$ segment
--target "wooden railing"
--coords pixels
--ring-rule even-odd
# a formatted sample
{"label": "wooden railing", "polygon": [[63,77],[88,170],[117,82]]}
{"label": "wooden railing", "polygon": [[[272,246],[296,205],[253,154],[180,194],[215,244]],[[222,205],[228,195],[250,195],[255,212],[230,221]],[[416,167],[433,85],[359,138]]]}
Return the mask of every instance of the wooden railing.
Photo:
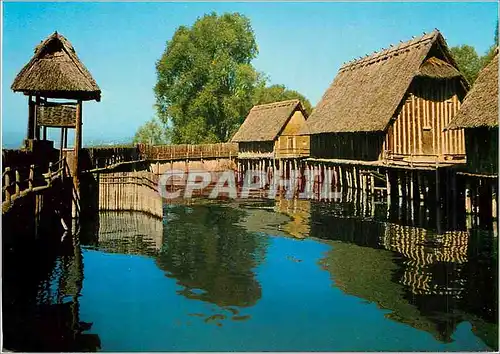
{"label": "wooden railing", "polygon": [[227,158],[236,157],[238,154],[238,145],[235,143],[219,143],[215,144],[208,144],[190,145],[186,144],[172,145],[151,145],[139,144],[138,149],[143,157],[148,160],[173,160],[192,159],[215,158]]}
{"label": "wooden railing", "polygon": [[83,149],[83,153],[81,155],[81,163],[80,161],[81,170],[86,170],[109,167],[120,163],[129,162],[140,161],[143,159],[137,146],[131,146],[127,147],[101,147],[87,148]]}
{"label": "wooden railing", "polygon": [[238,145],[233,143],[220,143],[218,144],[210,144],[190,145],[186,144],[176,145],[152,145],[140,144],[133,146],[109,147],[94,147],[82,149],[80,161],[80,170],[88,172],[100,169],[110,169],[115,166],[127,163],[133,163],[147,161],[178,160],[193,159],[216,158],[229,158],[238,156]]}
{"label": "wooden railing", "polygon": [[12,169],[7,166],[2,174],[3,183],[2,192],[2,210],[3,212],[9,209],[12,204],[18,199],[32,192],[37,192],[51,187],[53,182],[59,178],[64,178],[67,171],[67,166],[65,158],[63,158],[54,163],[50,163],[47,171],[43,172],[40,167],[33,165]]}
{"label": "wooden railing", "polygon": [[402,163],[411,167],[424,165],[425,166],[445,164],[449,164],[464,163],[466,158],[464,154],[403,154],[395,153],[387,149],[384,153],[384,161],[389,164],[394,163]]}

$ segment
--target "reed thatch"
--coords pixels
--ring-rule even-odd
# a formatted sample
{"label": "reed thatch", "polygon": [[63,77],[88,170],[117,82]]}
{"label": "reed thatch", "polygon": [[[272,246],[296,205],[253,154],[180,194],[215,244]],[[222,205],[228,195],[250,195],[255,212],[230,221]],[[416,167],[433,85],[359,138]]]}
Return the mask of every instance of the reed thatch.
{"label": "reed thatch", "polygon": [[497,47],[495,56],[492,60],[480,73],[471,90],[467,95],[459,111],[446,129],[472,128],[485,127],[498,127],[498,72],[499,68],[498,49]]}
{"label": "reed thatch", "polygon": [[295,111],[300,109],[307,120],[307,115],[299,99],[290,100],[254,106],[251,110],[243,123],[232,139],[233,142],[246,142],[267,141],[271,141],[275,140]]}
{"label": "reed thatch", "polygon": [[14,92],[22,92],[27,95],[37,95],[52,98],[66,98],[70,99],[95,100],[100,101],[101,92],[97,84],[90,73],[79,59],[71,43],[63,36],[55,32],[35,48],[35,53],[31,60],[26,64],[16,77],[11,87]]}
{"label": "reed thatch", "polygon": [[450,79],[461,76],[460,71],[450,64],[436,57],[432,57],[424,61],[419,70],[417,76],[430,78],[435,79]]}
{"label": "reed thatch", "polygon": [[[397,110],[414,77],[423,75],[444,77],[455,76],[457,66],[448,49],[445,40],[438,30],[433,32],[389,48],[358,60],[353,61],[342,66],[332,84],[326,92],[308,119],[308,126],[311,134],[327,133],[368,132],[384,131],[388,126],[390,119],[397,114]],[[468,85],[464,78],[464,87]]]}

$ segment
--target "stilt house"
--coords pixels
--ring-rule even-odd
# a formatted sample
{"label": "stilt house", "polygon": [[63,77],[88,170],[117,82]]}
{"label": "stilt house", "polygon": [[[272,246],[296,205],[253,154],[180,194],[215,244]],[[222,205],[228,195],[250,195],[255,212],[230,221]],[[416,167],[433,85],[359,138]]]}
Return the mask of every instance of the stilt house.
{"label": "stilt house", "polygon": [[307,133],[306,120],[308,116],[304,108],[299,100],[289,100],[278,102],[254,106],[250,111],[244,122],[234,136],[232,141],[238,143],[239,149],[238,158],[272,158],[309,156],[309,137]]}
{"label": "stilt house", "polygon": [[316,158],[375,161],[381,161],[387,164],[428,163],[433,164],[450,161],[465,161],[465,146],[463,130],[443,131],[458,110],[462,101],[468,90],[468,83],[461,74],[449,51],[443,36],[437,30],[433,32],[348,63],[342,66],[333,82],[307,121],[308,129],[311,135],[311,157]]}
{"label": "stilt house", "polygon": [[495,56],[492,60],[481,72],[459,111],[448,127],[451,132],[457,129],[465,129],[465,145],[467,156],[467,170],[472,173],[479,174],[498,175],[498,76],[499,64],[497,47]]}

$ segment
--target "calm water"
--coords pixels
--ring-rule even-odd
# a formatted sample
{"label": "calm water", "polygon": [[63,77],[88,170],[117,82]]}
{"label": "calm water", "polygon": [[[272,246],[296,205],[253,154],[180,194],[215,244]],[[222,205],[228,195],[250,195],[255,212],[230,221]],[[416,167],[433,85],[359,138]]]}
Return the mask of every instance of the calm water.
{"label": "calm water", "polygon": [[403,217],[399,214],[388,213],[385,204],[372,204],[368,210],[348,204],[325,204],[317,201],[279,201],[213,204],[198,202],[187,205],[165,205],[163,221],[139,213],[101,212],[97,220],[82,225],[80,240],[65,239],[65,246],[10,257],[8,267],[17,271],[4,274],[4,339],[6,348],[15,350],[126,351],[392,351],[489,350],[497,348],[498,329],[497,316],[497,237],[489,232],[467,229],[460,231],[434,230],[432,218]]}

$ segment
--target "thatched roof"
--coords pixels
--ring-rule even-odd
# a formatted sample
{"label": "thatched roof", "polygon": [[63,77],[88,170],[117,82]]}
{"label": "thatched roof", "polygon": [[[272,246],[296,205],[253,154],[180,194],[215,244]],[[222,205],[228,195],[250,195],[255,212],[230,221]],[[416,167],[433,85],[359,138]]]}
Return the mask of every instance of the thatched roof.
{"label": "thatched roof", "polygon": [[44,97],[77,99],[88,100],[95,100],[100,101],[100,96],[101,92],[97,84],[90,73],[79,59],[71,43],[63,36],[55,32],[35,48],[35,53],[31,60],[26,64],[16,77],[11,87],[14,92],[22,92],[27,95],[39,95]]}
{"label": "thatched roof", "polygon": [[254,106],[251,110],[243,123],[232,139],[233,142],[273,141],[283,129],[295,111],[300,109],[307,120],[307,115],[299,99],[290,100]]}
{"label": "thatched roof", "polygon": [[[342,66],[332,84],[326,92],[308,119],[308,126],[311,134],[350,132],[369,132],[384,131],[388,126],[390,119],[397,114],[397,110],[413,79],[418,76],[436,77],[445,78],[457,76],[457,66],[450,53],[443,37],[438,30],[381,51],[361,59],[353,61]],[[463,78],[463,84],[467,89],[468,83]]]}
{"label": "thatched roof", "polygon": [[416,76],[437,79],[449,79],[462,76],[459,70],[452,65],[438,58],[434,57],[430,57],[430,58],[424,61],[417,72]]}
{"label": "thatched roof", "polygon": [[498,47],[495,55],[492,60],[480,73],[471,90],[467,95],[459,111],[446,129],[468,128],[487,127],[498,127],[498,72],[499,68]]}

